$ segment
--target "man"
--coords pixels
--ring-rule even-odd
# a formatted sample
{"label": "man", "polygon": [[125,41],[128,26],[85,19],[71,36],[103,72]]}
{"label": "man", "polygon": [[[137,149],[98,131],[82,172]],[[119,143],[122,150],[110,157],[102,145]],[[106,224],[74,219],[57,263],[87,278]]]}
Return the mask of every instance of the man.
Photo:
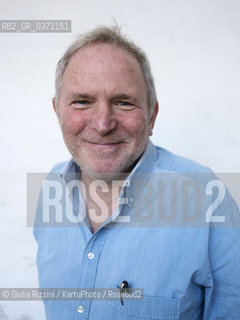
{"label": "man", "polygon": [[[55,166],[48,178],[48,183],[55,179],[55,192],[43,187],[39,202],[35,227],[35,234],[39,247],[37,260],[40,286],[44,288],[111,288],[120,292],[120,298],[76,300],[45,301],[46,318],[55,320],[68,319],[205,319],[240,319],[240,278],[237,265],[240,261],[240,237],[238,228],[232,228],[238,214],[238,209],[228,193],[210,170],[153,145],[149,138],[152,133],[158,109],[154,84],[147,58],[141,49],[121,34],[118,28],[99,27],[84,35],[71,45],[58,63],[56,74],[56,95],[52,102],[62,130],[64,140],[73,158],[70,162]],[[125,288],[143,288],[144,295],[141,301],[126,299],[123,295]],[[53,197],[59,201],[55,208],[46,205]],[[65,191],[57,191],[60,185]]]}

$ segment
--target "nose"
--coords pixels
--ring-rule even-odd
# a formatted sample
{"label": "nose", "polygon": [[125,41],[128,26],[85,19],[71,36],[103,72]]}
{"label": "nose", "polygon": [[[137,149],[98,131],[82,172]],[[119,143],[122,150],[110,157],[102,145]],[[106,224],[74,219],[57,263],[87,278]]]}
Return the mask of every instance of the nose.
{"label": "nose", "polygon": [[94,112],[91,123],[92,128],[99,134],[102,135],[106,135],[108,134],[116,128],[117,122],[110,104],[109,106],[108,103],[100,103]]}

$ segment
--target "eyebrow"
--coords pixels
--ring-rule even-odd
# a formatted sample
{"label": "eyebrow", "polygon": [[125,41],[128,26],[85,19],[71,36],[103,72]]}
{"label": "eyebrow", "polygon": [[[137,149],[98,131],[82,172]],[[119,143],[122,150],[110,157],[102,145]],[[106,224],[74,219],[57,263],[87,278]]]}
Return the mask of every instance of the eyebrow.
{"label": "eyebrow", "polygon": [[94,99],[94,97],[88,94],[84,93],[73,93],[69,96],[68,100],[79,99]]}
{"label": "eyebrow", "polygon": [[136,100],[135,98],[123,93],[118,93],[120,94],[117,94],[113,96],[113,100],[131,100],[136,101]]}

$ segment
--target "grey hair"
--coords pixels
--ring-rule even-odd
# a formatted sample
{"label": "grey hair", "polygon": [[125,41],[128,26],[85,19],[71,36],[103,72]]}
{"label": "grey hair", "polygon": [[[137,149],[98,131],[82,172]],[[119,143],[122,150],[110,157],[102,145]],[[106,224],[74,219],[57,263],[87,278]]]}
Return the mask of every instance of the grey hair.
{"label": "grey hair", "polygon": [[121,48],[125,50],[134,56],[138,62],[143,72],[144,77],[146,86],[147,94],[147,99],[149,110],[149,115],[151,116],[157,101],[155,86],[153,77],[151,71],[149,60],[143,50],[121,33],[120,28],[115,25],[111,27],[103,26],[97,27],[89,32],[83,34],[74,42],[70,45],[62,57],[57,64],[55,82],[55,91],[56,105],[58,105],[58,100],[61,88],[62,81],[63,75],[69,62],[71,58],[76,52],[85,47],[94,44],[109,44]]}

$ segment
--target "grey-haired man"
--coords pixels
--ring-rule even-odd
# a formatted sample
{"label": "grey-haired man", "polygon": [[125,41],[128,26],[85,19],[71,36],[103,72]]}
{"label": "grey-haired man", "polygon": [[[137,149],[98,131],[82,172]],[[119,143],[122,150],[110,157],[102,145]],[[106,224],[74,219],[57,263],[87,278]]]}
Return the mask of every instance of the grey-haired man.
{"label": "grey-haired man", "polygon": [[[201,220],[214,200],[214,194],[207,196],[205,191],[213,186],[217,188],[219,184],[210,170],[194,162],[175,155],[162,148],[154,146],[149,139],[158,113],[158,107],[154,84],[147,58],[141,49],[121,34],[118,28],[99,27],[84,35],[71,45],[58,64],[56,76],[56,95],[52,102],[62,130],[64,140],[73,158],[70,162],[57,165],[51,172],[68,192],[59,200],[65,220],[52,222],[57,212],[51,214],[51,226],[43,224],[45,193],[41,192],[36,221],[35,235],[39,245],[38,258],[40,287],[63,288],[79,290],[83,288],[114,290],[121,295],[115,299],[111,296],[83,300],[78,296],[71,300],[45,301],[46,319],[110,319],[207,319],[240,319],[240,277],[236,267],[240,262],[240,230],[224,225],[213,228],[210,222],[205,223]],[[238,209],[227,191],[225,197],[216,210],[216,216],[230,222],[233,216],[238,214]],[[192,220],[186,221],[187,214],[182,199],[187,189],[189,193],[188,208],[192,212],[201,199],[201,216],[195,226]],[[142,300],[123,298],[123,288],[144,288],[144,296]],[[199,192],[198,196],[187,187],[191,184]],[[179,216],[186,217],[184,221],[179,221]]]}

